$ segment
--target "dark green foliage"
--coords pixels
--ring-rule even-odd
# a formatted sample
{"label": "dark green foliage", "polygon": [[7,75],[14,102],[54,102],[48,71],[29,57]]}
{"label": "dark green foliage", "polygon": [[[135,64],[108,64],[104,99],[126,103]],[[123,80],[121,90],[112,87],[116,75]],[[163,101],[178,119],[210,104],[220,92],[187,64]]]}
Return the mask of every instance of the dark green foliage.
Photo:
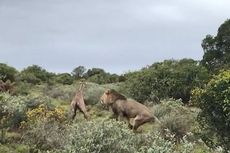
{"label": "dark green foliage", "polygon": [[190,98],[191,92],[192,89],[197,86],[202,86],[205,81],[207,80],[208,76],[207,70],[203,67],[198,64],[200,63],[191,59],[184,59],[179,61],[173,60],[167,60],[163,62],[154,64],[148,68],[143,69],[140,71],[128,74],[126,74],[127,81],[125,87],[127,94],[136,99],[143,102],[147,100],[153,102],[155,97],[162,98],[166,98],[170,97],[177,99],[181,98],[184,102],[188,102]]}
{"label": "dark green foliage", "polygon": [[114,74],[106,73],[103,69],[97,68],[91,68],[93,69],[89,69],[85,75],[85,76],[89,82],[92,82],[100,84],[113,83],[119,82],[120,81],[124,81],[121,79],[124,79],[116,74]]}
{"label": "dark green foliage", "polygon": [[32,73],[29,73],[23,72],[21,73],[20,74],[20,81],[27,83],[36,84],[42,83],[40,82],[42,81],[38,78]]}
{"label": "dark green foliage", "polygon": [[77,79],[82,78],[84,76],[86,69],[84,66],[79,66],[75,68],[72,72],[73,77]]}
{"label": "dark green foliage", "polygon": [[94,68],[90,69],[86,72],[85,77],[88,78],[94,76],[92,75],[100,74],[104,74],[105,72],[103,69],[99,68]]}
{"label": "dark green foliage", "polygon": [[196,89],[196,94],[194,94],[195,98],[198,101],[196,102],[201,109],[202,110],[200,113],[198,118],[200,123],[202,127],[202,136],[206,143],[213,147],[220,145],[224,147],[226,150],[230,150],[230,72],[229,70],[227,71],[221,72],[221,73],[213,78],[207,85],[204,89]]}
{"label": "dark green foliage", "polygon": [[6,82],[7,80],[11,80],[9,81],[14,82],[15,80],[15,75],[17,74],[17,70],[15,68],[11,67],[6,64],[0,63],[0,80],[3,80],[1,81]]}
{"label": "dark green foliage", "polygon": [[73,84],[74,80],[74,78],[68,73],[60,73],[62,74],[57,74],[55,77],[55,82],[63,84],[67,84],[68,85]]}
{"label": "dark green foliage", "polygon": [[221,69],[226,69],[230,68],[230,20],[226,20],[219,28],[218,31],[217,36],[215,36],[207,35],[205,39],[203,40],[202,45],[204,51],[204,55],[202,60],[202,64],[208,68],[208,70],[215,73]]}
{"label": "dark green foliage", "polygon": [[28,83],[35,84],[39,84],[43,82],[49,83],[55,75],[55,74],[47,72],[46,70],[41,67],[36,65],[31,65],[33,66],[29,66],[22,71],[21,70],[20,76],[20,80]]}
{"label": "dark green foliage", "polygon": [[49,98],[42,96],[38,97],[30,96],[14,96],[10,95],[7,93],[0,93],[0,122],[1,120],[0,128],[6,128],[15,129],[19,128],[20,124],[21,121],[25,121],[26,119],[26,115],[25,115],[27,110],[36,108],[40,105],[43,104],[50,108],[54,107],[50,104]]}

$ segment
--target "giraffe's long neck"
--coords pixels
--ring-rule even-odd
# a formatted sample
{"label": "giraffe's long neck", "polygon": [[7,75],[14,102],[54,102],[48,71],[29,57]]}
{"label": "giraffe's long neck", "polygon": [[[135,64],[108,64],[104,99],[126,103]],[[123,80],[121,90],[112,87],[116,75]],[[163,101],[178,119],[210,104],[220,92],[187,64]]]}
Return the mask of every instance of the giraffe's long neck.
{"label": "giraffe's long neck", "polygon": [[78,91],[81,93],[83,93],[84,86],[85,85],[81,84]]}

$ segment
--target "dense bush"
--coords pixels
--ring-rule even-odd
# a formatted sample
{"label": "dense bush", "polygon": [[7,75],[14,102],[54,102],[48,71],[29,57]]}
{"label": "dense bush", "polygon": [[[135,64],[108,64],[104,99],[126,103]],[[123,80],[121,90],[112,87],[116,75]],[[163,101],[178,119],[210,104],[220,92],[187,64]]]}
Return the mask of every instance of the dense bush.
{"label": "dense bush", "polygon": [[42,67],[35,65],[31,65],[33,66],[29,66],[20,72],[19,79],[20,80],[28,83],[35,84],[39,84],[43,82],[44,84],[44,82],[48,83],[52,80],[55,75],[55,74],[48,72],[44,69]]}
{"label": "dense bush", "polygon": [[146,135],[135,135],[132,131],[128,129],[126,125],[120,122],[116,122],[117,121],[113,120],[108,121],[92,122],[82,123],[74,125],[74,132],[71,136],[72,144],[66,148],[66,152],[74,152],[89,153],[93,152],[108,153],[106,152],[115,153],[132,153],[140,151],[141,152],[145,152],[149,149],[152,144],[152,149],[159,150],[157,151],[161,152],[166,149],[169,150],[172,148],[172,143],[165,141],[159,137],[158,142],[154,141],[154,137],[149,137]]}
{"label": "dense bush", "polygon": [[[160,133],[153,130],[147,133],[139,134],[134,133],[128,129],[126,124],[113,120],[95,120],[97,121],[83,122],[79,123],[72,126],[72,131],[70,134],[70,142],[66,145],[64,150],[59,150],[59,152],[63,152],[70,153],[68,152],[77,153],[79,152],[84,153],[90,153],[94,152],[103,153],[146,153],[161,153],[170,152],[174,153],[179,152],[189,153],[195,151],[195,146],[199,144],[194,142],[188,142],[185,137],[179,146],[173,142],[165,139],[161,137]],[[211,151],[204,147],[203,152],[209,152]]]}
{"label": "dense bush", "polygon": [[[197,126],[196,118],[198,113],[197,112],[193,112],[188,108],[184,107],[182,102],[179,100],[168,99],[168,100],[161,101],[161,104],[160,104],[153,106],[153,111],[155,116],[159,119],[161,123],[159,128],[164,137],[167,138],[170,132],[170,138],[176,142],[180,142],[183,138],[185,136],[189,134],[189,133],[193,133],[195,129]],[[171,137],[172,134],[173,137]]]}
{"label": "dense bush", "polygon": [[[19,97],[21,97],[23,106],[27,111],[23,114],[26,115],[26,120],[20,124],[22,133],[20,144],[26,145],[21,148],[17,148],[17,150],[23,150],[31,152],[67,152],[80,152],[84,153],[91,152],[124,152],[131,153],[160,152],[197,152],[198,149],[201,152],[211,152],[202,142],[190,140],[192,138],[187,134],[193,131],[195,115],[182,105],[181,101],[168,100],[153,107],[155,114],[162,123],[159,128],[153,124],[143,126],[143,129],[148,128],[144,133],[133,133],[127,126],[127,124],[113,120],[108,120],[109,113],[105,113],[100,109],[92,108],[91,112],[93,117],[91,121],[77,120],[77,123],[70,124],[66,118],[64,109],[50,106],[51,98],[45,96],[39,97],[30,95],[26,96],[14,96],[7,95],[5,102],[11,104],[11,98],[17,101]],[[102,92],[107,88],[113,88],[119,91],[119,87],[117,84],[99,85],[91,83],[87,83],[85,90],[85,98],[89,100],[90,104],[97,103]],[[58,87],[64,91],[71,91],[79,87],[79,83],[74,85],[64,85],[53,86],[54,88]],[[0,146],[0,149],[11,151],[12,149],[5,146],[3,147]],[[97,117],[94,115],[102,112],[103,116]],[[96,110],[101,112],[92,112]]]}
{"label": "dense bush", "polygon": [[21,122],[25,120],[26,120],[26,114],[27,110],[36,108],[40,105],[43,104],[47,106],[47,107],[51,107],[49,100],[47,97],[43,97],[23,96],[14,96],[10,95],[7,93],[1,93],[0,96],[0,116],[1,126],[0,128],[3,129],[9,128],[12,129],[19,128]]}
{"label": "dense bush", "polygon": [[75,85],[77,84],[69,85],[63,85],[58,84],[54,85],[51,85],[53,86],[47,85],[43,88],[43,94],[47,96],[55,99],[62,100],[68,102],[70,102],[72,99],[76,91],[79,87],[79,84]]}
{"label": "dense bush", "polygon": [[0,63],[0,80],[4,81],[2,82],[7,82],[5,81],[10,80],[12,82],[16,81],[15,80],[15,77],[17,73],[17,70],[14,68],[2,63]]}
{"label": "dense bush", "polygon": [[17,82],[14,87],[14,89],[13,94],[16,95],[28,95],[30,92],[33,86],[32,84],[24,82]]}
{"label": "dense bush", "polygon": [[19,78],[21,82],[30,83],[35,85],[36,84],[42,83],[40,82],[42,81],[38,78],[32,73],[30,73],[22,72],[21,74],[20,72]]}
{"label": "dense bush", "polygon": [[85,94],[84,94],[85,96],[84,98],[87,105],[88,104],[94,105],[98,103],[100,99],[100,97],[103,93],[105,91],[105,87],[95,84],[88,84],[86,87]]}
{"label": "dense bush", "polygon": [[74,80],[74,78],[68,73],[60,73],[62,74],[58,74],[56,75],[54,80],[56,80],[54,81],[58,83],[70,85],[73,84]]}
{"label": "dense bush", "polygon": [[99,84],[114,83],[119,82],[119,78],[121,78],[117,75],[115,74],[103,73],[99,73],[101,74],[96,74],[92,76],[87,79],[89,82],[93,82]]}
{"label": "dense bush", "polygon": [[0,127],[3,128],[11,127],[13,128],[15,127],[19,127],[20,123],[25,117],[26,106],[25,101],[26,101],[26,97],[18,96],[12,96],[6,93],[2,93],[1,95],[0,93],[0,119],[3,124],[0,125],[4,127]]}
{"label": "dense bush", "polygon": [[27,115],[27,119],[26,123],[25,121],[21,123],[21,128],[25,129],[24,130],[23,135],[23,141],[27,144],[36,149],[46,150],[55,149],[59,149],[64,146],[64,142],[68,141],[67,133],[67,128],[64,127],[66,126],[63,122],[67,120],[66,116],[65,115],[65,111],[61,108],[55,107],[57,108],[51,109],[45,105],[42,104],[37,108],[27,112],[26,115]]}
{"label": "dense bush", "polygon": [[1,145],[0,143],[0,152],[3,153],[32,153],[30,149],[29,150],[29,146],[24,145],[20,144],[13,144]]}
{"label": "dense bush", "polygon": [[94,68],[90,69],[86,72],[84,76],[87,80],[87,81],[92,82],[99,84],[114,83],[122,81],[124,81],[124,79],[120,76],[116,74],[111,74],[106,72],[102,69],[98,68]]}
{"label": "dense bush", "polygon": [[198,118],[201,125],[203,129],[203,138],[210,146],[214,146],[221,145],[227,150],[230,150],[230,95],[230,71],[226,71],[222,72],[211,80],[204,89],[197,89],[193,91],[194,96],[193,100],[196,100],[196,104],[200,107],[202,111],[200,113]]}
{"label": "dense bush", "polygon": [[25,104],[25,97],[21,97],[12,96],[7,93],[1,93],[0,96],[0,127],[1,133],[0,138],[0,142],[3,143],[7,142],[6,137],[6,133],[8,128],[17,128],[20,126],[20,122],[24,120],[25,118],[26,105]]}
{"label": "dense bush", "polygon": [[203,83],[207,80],[208,76],[207,70],[204,67],[200,66],[198,62],[190,59],[185,59],[178,61],[172,60],[168,60],[161,63],[156,63],[149,67],[137,72],[126,74],[127,80],[124,87],[128,95],[129,95],[135,99],[143,102],[147,100],[150,101],[154,101],[155,97],[161,98],[167,98],[182,99],[183,102],[188,102],[190,99],[192,89],[197,86],[199,87],[203,85]]}

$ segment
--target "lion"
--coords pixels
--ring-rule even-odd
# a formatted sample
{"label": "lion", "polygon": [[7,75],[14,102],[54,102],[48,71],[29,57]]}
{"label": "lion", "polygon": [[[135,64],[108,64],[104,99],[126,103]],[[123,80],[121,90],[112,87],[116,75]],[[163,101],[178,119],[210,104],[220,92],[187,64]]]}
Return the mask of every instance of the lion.
{"label": "lion", "polygon": [[150,111],[146,106],[134,100],[130,99],[128,99],[123,95],[119,93],[113,89],[109,89],[104,92],[105,93],[101,96],[100,100],[102,104],[108,106],[112,108],[113,114],[116,119],[119,120],[123,117],[127,119],[129,126],[134,131],[136,131],[138,128],[139,127],[147,122],[154,121],[157,119]]}

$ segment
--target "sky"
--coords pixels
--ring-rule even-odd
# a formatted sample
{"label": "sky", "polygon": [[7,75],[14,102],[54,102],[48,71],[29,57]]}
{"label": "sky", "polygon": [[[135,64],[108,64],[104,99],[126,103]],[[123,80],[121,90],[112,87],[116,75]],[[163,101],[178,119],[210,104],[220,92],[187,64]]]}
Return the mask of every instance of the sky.
{"label": "sky", "polygon": [[0,0],[0,63],[5,63],[20,70],[30,65],[35,64],[40,66],[49,71],[59,73],[66,72],[70,73],[74,68],[81,65],[87,68],[102,68],[108,72],[120,74],[130,71],[137,70],[145,66],[168,59],[174,59],[191,58],[197,60],[202,59],[203,53],[201,43],[207,34],[216,35],[218,27],[227,19],[230,18],[230,0],[163,0],[159,1],[153,0]]}

